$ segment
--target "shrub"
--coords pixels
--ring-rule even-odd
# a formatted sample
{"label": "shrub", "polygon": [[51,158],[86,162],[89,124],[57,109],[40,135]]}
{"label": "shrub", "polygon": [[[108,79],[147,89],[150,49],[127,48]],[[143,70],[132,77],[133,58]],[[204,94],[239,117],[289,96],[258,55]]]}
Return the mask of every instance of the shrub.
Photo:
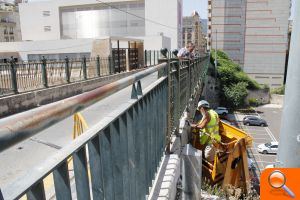
{"label": "shrub", "polygon": [[[261,86],[254,80],[249,77],[246,73],[242,71],[239,65],[235,63],[229,58],[227,54],[223,52],[218,50],[217,52],[218,68],[217,67],[218,78],[220,82],[220,86],[224,89],[220,93],[220,97],[223,102],[228,106],[234,108],[242,106],[244,102],[244,100],[248,93],[247,89],[254,90],[261,89]],[[215,57],[215,50],[211,50],[211,64],[214,65]]]}
{"label": "shrub", "polygon": [[261,87],[256,81],[252,79],[245,73],[241,71],[240,72],[236,72],[235,75],[238,82],[246,82],[248,85],[248,89],[254,90],[258,89],[262,88]]}
{"label": "shrub", "polygon": [[271,93],[274,94],[284,95],[285,93],[285,85],[282,86],[278,88],[275,88],[271,90]]}
{"label": "shrub", "polygon": [[260,100],[253,98],[249,98],[248,100],[248,104],[251,106],[258,106],[262,103],[258,101]]}
{"label": "shrub", "polygon": [[247,86],[248,84],[244,82],[240,82],[236,84],[232,84],[230,87],[226,86],[224,88],[224,96],[227,103],[228,104],[232,107],[235,108],[240,107],[244,105],[244,100],[248,94]]}

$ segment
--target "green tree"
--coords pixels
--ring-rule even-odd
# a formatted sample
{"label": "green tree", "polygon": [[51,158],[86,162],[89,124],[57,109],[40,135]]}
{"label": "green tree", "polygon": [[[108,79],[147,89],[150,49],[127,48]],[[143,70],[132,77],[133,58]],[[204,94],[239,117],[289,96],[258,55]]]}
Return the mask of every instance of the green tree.
{"label": "green tree", "polygon": [[234,107],[239,107],[244,105],[244,100],[248,94],[247,87],[248,84],[244,82],[238,82],[240,83],[229,85],[231,86],[225,86],[223,90],[224,90],[224,95],[226,102],[230,104]]}

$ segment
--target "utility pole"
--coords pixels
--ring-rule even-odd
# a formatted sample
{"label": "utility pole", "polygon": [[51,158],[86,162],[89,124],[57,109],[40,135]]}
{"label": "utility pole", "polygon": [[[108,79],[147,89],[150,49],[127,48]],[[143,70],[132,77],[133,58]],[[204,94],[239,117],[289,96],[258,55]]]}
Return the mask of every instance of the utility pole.
{"label": "utility pole", "polygon": [[300,128],[299,124],[300,106],[299,102],[300,96],[300,56],[300,46],[299,48],[300,40],[300,6],[298,1],[295,1],[295,14],[293,23],[293,27],[291,39],[290,53],[289,57],[288,66],[284,104],[281,126],[279,148],[277,158],[277,162],[276,167],[300,168]]}

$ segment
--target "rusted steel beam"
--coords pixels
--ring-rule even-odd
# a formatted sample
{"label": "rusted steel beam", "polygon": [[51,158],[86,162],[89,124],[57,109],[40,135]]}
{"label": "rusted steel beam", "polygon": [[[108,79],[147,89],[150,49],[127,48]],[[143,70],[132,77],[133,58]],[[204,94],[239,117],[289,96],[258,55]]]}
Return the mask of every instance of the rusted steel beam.
{"label": "rusted steel beam", "polygon": [[135,74],[114,82],[88,92],[53,103],[34,109],[18,114],[8,117],[4,119],[0,120],[0,152],[19,142],[20,142],[66,118],[82,110],[104,98],[125,88],[131,85],[137,81],[157,71],[166,67],[167,66],[166,62],[161,64],[150,68]]}

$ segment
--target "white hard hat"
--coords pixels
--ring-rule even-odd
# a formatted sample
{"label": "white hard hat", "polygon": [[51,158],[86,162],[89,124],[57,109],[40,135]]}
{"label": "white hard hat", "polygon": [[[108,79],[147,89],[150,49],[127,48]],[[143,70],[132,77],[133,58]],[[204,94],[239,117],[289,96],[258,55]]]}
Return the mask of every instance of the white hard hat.
{"label": "white hard hat", "polygon": [[201,100],[198,104],[198,108],[202,107],[207,108],[209,108],[210,107],[209,103],[205,100]]}

